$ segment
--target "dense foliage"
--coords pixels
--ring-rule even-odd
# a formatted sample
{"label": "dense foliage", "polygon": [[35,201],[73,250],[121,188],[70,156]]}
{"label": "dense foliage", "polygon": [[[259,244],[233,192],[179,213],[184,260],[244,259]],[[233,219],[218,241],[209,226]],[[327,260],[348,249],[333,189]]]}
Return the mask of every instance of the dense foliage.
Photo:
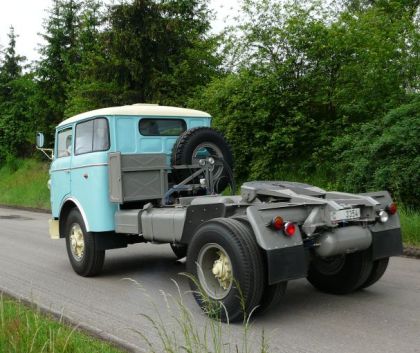
{"label": "dense foliage", "polygon": [[131,0],[103,7],[98,0],[54,0],[45,22],[40,60],[29,67],[25,65],[25,60],[15,52],[16,36],[11,29],[9,43],[0,57],[0,163],[8,158],[28,156],[31,152],[33,131],[40,129],[52,134],[54,126],[65,117],[97,107],[143,102],[188,106],[206,110],[214,116],[214,126],[224,132],[232,145],[236,160],[236,175],[238,180],[288,178],[299,180],[322,180],[323,184],[351,191],[362,191],[385,188],[408,205],[419,207],[419,72],[420,67],[419,0],[342,0],[332,9],[315,0],[300,2],[281,0],[244,0],[236,24],[222,35],[210,35],[211,14],[204,0]]}
{"label": "dense foliage", "polygon": [[[352,2],[351,6],[336,13],[317,5],[302,7],[290,6],[267,0],[244,2],[244,13],[238,26],[233,28],[227,41],[228,58],[233,69],[224,77],[216,79],[189,103],[212,113],[215,117],[215,123],[227,136],[232,143],[236,158],[236,172],[239,180],[291,178],[309,181],[323,179],[325,185],[351,191],[363,191],[385,187],[409,205],[419,206],[418,196],[412,189],[419,189],[418,169],[419,130],[414,128],[420,124],[419,111],[413,108],[408,115],[405,104],[419,93],[419,30],[415,15],[418,5],[413,2],[393,1],[374,1],[372,5]],[[374,145],[384,151],[386,140],[395,142],[391,152],[379,154],[369,150]],[[363,134],[369,125],[376,128],[368,137]],[[412,149],[403,148],[402,143]]]}

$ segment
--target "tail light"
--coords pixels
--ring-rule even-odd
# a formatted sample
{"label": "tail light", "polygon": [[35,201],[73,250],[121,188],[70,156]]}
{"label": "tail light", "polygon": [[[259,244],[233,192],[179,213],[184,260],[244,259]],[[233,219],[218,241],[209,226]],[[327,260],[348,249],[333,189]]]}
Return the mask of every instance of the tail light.
{"label": "tail light", "polygon": [[391,215],[394,215],[397,211],[397,207],[396,203],[392,203],[390,204],[386,207],[386,209],[387,213]]}
{"label": "tail light", "polygon": [[278,216],[274,218],[273,219],[270,224],[272,228],[273,228],[278,231],[282,230],[284,226],[284,222],[282,218],[283,217]]}
{"label": "tail light", "polygon": [[291,237],[296,233],[296,226],[294,223],[290,222],[284,222],[283,218],[279,216],[276,217],[275,216],[267,226],[277,231],[283,231],[286,236]]}
{"label": "tail light", "polygon": [[294,223],[288,222],[284,225],[284,232],[288,237],[292,237],[295,234],[296,230],[296,225]]}

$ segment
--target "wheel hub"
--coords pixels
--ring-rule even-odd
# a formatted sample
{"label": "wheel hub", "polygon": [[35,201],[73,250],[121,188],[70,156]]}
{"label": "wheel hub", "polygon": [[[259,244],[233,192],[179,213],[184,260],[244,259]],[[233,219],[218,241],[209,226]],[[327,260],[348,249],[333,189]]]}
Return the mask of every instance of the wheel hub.
{"label": "wheel hub", "polygon": [[202,247],[198,255],[197,261],[198,271],[198,279],[203,289],[208,296],[216,300],[220,300],[226,297],[229,293],[232,287],[234,275],[233,266],[228,254],[226,252],[219,244],[213,243],[208,243]]}
{"label": "wheel hub", "polygon": [[220,285],[224,290],[228,289],[232,281],[232,273],[230,261],[228,257],[221,251],[218,251],[218,256],[220,257],[216,260],[215,260],[213,265],[212,272],[218,281]]}
{"label": "wheel hub", "polygon": [[85,249],[85,244],[83,232],[79,224],[73,224],[71,228],[70,235],[70,246],[72,254],[75,259],[75,260],[80,261],[83,257]]}

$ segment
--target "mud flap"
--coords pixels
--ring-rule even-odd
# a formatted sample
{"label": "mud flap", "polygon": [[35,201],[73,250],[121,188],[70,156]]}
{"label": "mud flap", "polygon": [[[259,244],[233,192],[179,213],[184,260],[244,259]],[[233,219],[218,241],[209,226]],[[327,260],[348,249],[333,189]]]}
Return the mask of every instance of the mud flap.
{"label": "mud flap", "polygon": [[391,229],[379,231],[372,231],[372,259],[375,260],[392,256],[397,256],[402,254],[403,250],[401,230],[400,228],[394,228],[396,229]]}
{"label": "mud flap", "polygon": [[307,273],[307,262],[304,247],[302,246],[293,246],[295,247],[280,248],[266,251],[268,272],[268,281],[270,285],[284,281],[306,277]]}

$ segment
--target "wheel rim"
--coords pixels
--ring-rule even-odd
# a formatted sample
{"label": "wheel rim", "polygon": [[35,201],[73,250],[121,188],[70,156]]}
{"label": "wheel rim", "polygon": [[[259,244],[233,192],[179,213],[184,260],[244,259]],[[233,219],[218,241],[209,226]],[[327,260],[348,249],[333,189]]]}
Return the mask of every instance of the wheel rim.
{"label": "wheel rim", "polygon": [[199,252],[197,263],[198,267],[198,279],[203,289],[208,296],[214,299],[219,300],[224,298],[227,296],[231,289],[233,281],[233,274],[232,263],[226,251],[219,245],[214,243],[210,243],[205,245]]}
{"label": "wheel rim", "polygon": [[345,263],[345,255],[338,255],[340,256],[336,256],[327,258],[317,258],[313,261],[318,271],[324,275],[333,275],[338,273],[343,267]]}
{"label": "wheel rim", "polygon": [[[207,142],[205,142],[198,145],[194,150],[192,154],[192,164],[198,164],[200,159],[204,159],[211,156],[215,156],[223,159],[223,153],[217,145]],[[213,172],[214,178],[216,179],[220,178],[223,172],[223,166],[219,164],[219,165],[215,164]]]}
{"label": "wheel rim", "polygon": [[73,258],[77,261],[81,261],[84,255],[85,249],[85,244],[84,235],[82,230],[79,224],[75,223],[71,226],[70,233],[70,247]]}

